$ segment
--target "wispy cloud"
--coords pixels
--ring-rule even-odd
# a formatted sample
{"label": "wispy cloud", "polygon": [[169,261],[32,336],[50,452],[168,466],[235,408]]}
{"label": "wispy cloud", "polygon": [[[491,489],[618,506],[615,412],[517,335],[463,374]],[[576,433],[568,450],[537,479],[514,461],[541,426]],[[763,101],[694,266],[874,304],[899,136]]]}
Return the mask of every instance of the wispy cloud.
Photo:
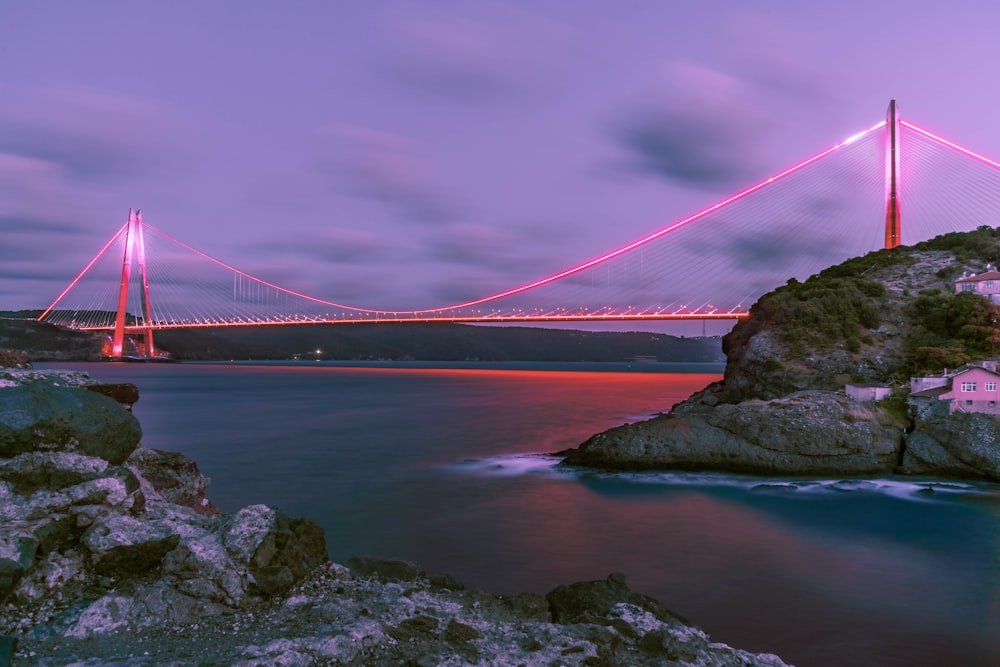
{"label": "wispy cloud", "polygon": [[440,184],[440,179],[434,176],[436,170],[432,163],[420,149],[417,143],[400,136],[363,127],[342,124],[323,129],[321,133],[323,151],[319,161],[320,168],[330,180],[332,187],[344,193],[382,203],[404,218],[421,222],[438,222],[454,220],[460,213],[459,206]]}
{"label": "wispy cloud", "polygon": [[398,17],[391,23],[392,30],[398,37],[398,52],[393,60],[393,68],[403,80],[430,93],[461,101],[491,101],[539,90],[552,83],[566,63],[571,41],[569,31],[564,25],[535,13],[504,5],[482,4],[449,14],[441,13],[434,16]]}

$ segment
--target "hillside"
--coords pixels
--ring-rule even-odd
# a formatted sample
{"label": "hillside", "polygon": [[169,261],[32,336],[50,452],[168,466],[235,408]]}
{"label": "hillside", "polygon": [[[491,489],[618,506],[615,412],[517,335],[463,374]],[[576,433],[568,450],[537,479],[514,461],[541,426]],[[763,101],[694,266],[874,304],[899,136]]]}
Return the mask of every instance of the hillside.
{"label": "hillside", "polygon": [[[620,361],[636,357],[653,357],[660,361],[717,362],[722,360],[719,338],[683,338],[657,333],[594,332],[518,327],[486,327],[451,324],[360,324],[356,325],[303,325],[280,327],[228,328],[158,332],[155,337],[156,348],[169,352],[176,360],[289,359],[356,360],[491,361]],[[24,313],[0,313],[0,346],[26,350],[32,360],[99,360],[107,337],[72,331],[26,319]]]}

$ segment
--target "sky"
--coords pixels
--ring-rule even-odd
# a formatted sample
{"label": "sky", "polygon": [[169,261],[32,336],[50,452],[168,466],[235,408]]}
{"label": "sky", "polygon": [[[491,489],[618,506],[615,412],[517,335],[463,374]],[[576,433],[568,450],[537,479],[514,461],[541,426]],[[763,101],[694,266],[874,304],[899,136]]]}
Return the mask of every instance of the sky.
{"label": "sky", "polygon": [[481,297],[543,277],[635,240],[883,119],[889,98],[898,99],[902,116],[987,155],[1000,158],[1000,127],[996,121],[999,6],[986,0],[922,3],[872,0],[808,3],[797,0],[592,0],[513,2],[362,2],[330,1],[6,2],[0,11],[0,309],[45,308],[126,219],[130,207],[141,208],[146,222],[193,246],[270,282],[319,297],[368,308],[429,308]]}

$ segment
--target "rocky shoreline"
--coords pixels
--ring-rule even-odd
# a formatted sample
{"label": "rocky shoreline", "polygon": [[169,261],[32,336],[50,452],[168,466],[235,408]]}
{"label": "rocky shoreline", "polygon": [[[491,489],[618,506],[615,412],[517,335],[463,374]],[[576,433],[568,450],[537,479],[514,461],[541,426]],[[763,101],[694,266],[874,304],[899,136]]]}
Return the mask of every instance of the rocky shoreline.
{"label": "rocky shoreline", "polygon": [[[595,435],[577,448],[561,452],[565,464],[617,471],[653,469],[803,477],[833,476],[880,477],[898,474],[1000,483],[1000,416],[943,410],[921,415],[907,403],[909,377],[915,372],[914,351],[941,349],[916,346],[930,335],[918,318],[927,307],[919,299],[936,299],[947,308],[954,291],[947,277],[978,265],[951,252],[918,248],[876,252],[830,269],[802,284],[793,281],[765,296],[751,308],[750,318],[737,324],[722,340],[727,360],[724,378],[650,420],[618,427]],[[853,400],[844,393],[846,383],[873,383],[894,389],[891,399],[878,402]],[[998,307],[983,300],[970,305],[998,322]]]}
{"label": "rocky shoreline", "polygon": [[23,356],[5,352],[0,370],[0,665],[312,665],[658,665],[662,664],[784,666],[775,655],[750,653],[718,643],[655,600],[628,589],[623,575],[558,587],[544,596],[528,593],[510,597],[469,590],[447,575],[428,575],[410,563],[359,558],[340,564],[328,562],[324,532],[310,520],[290,517],[263,505],[248,506],[230,515],[223,514],[204,496],[208,482],[187,457],[142,447],[140,426],[127,408],[139,397],[133,385],[100,385],[78,371],[33,371]]}

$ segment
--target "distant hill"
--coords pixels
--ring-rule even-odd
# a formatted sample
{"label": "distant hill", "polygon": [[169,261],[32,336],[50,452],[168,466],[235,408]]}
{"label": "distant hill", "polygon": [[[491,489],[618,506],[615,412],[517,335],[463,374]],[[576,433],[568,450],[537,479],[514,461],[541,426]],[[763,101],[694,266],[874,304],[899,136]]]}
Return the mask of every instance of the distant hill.
{"label": "distant hill", "polygon": [[[284,359],[465,361],[619,361],[639,357],[666,361],[715,362],[724,360],[720,338],[683,338],[657,333],[592,332],[519,327],[486,327],[452,324],[304,325],[273,327],[201,329],[156,332],[156,348],[169,352],[176,360]],[[30,320],[38,311],[0,311],[0,346],[24,349],[32,360],[99,360],[107,336],[73,331]]]}
{"label": "distant hill", "polygon": [[282,327],[228,328],[210,330],[166,331],[157,335],[157,346],[169,350],[177,359],[292,359],[371,360],[375,359],[443,361],[619,361],[636,357],[648,357],[663,361],[722,361],[721,342],[719,338],[680,338],[664,334],[644,333],[593,332],[517,327],[484,327],[454,324],[387,324],[303,325]]}

